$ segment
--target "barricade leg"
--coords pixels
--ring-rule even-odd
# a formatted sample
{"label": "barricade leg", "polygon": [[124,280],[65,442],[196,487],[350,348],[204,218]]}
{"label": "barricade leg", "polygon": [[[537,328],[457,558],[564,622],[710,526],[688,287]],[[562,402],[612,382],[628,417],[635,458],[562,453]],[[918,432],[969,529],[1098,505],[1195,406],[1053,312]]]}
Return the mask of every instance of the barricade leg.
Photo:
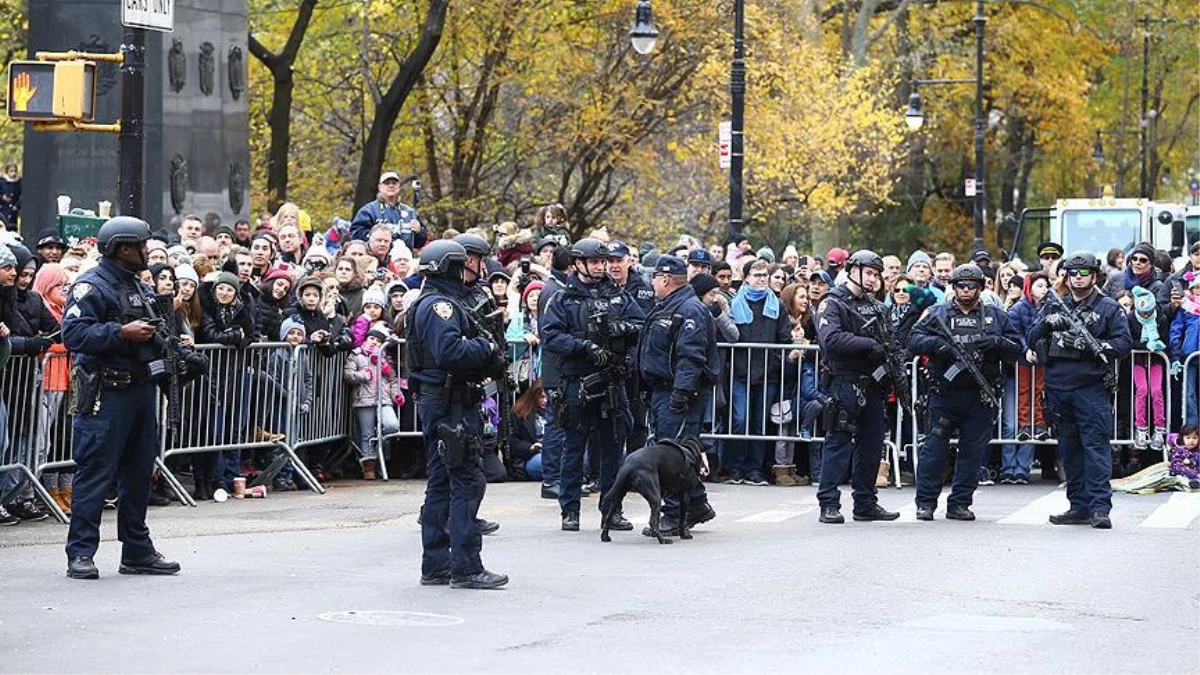
{"label": "barricade leg", "polygon": [[160,451],[160,456],[155,460],[155,464],[163,478],[174,493],[179,497],[181,504],[193,507],[197,506],[196,502],[173,473],[167,467],[165,461],[165,457]]}

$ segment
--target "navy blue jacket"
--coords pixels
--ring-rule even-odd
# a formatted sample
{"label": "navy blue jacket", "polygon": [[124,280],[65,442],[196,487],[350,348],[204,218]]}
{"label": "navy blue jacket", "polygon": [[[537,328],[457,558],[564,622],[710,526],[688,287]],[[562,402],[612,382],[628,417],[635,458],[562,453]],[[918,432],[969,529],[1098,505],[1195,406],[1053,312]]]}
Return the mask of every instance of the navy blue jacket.
{"label": "navy blue jacket", "polygon": [[629,345],[635,345],[636,335],[646,318],[640,307],[608,277],[595,284],[586,284],[573,272],[563,289],[554,294],[547,306],[538,329],[543,333],[543,350],[559,356],[559,374],[564,379],[576,379],[599,370],[591,363],[586,345],[588,316],[595,311],[607,311],[611,322],[621,321],[629,323],[636,330],[626,335]]}
{"label": "navy blue jacket", "polygon": [[[1022,339],[1006,313],[999,307],[979,304],[972,311],[964,313],[955,302],[936,305],[925,312],[910,333],[909,348],[914,355],[930,356],[928,364],[930,375],[945,382],[944,375],[955,363],[953,355],[938,355],[939,344],[948,340],[937,325],[936,318],[940,316],[948,327],[954,326],[957,319],[973,319],[982,322],[983,331],[998,338],[997,349],[986,352],[979,363],[980,369],[986,378],[993,383],[1000,380],[1000,362],[1015,362],[1022,352]],[[978,385],[968,372],[964,369],[946,384],[950,389],[963,390],[976,389]],[[962,345],[965,352],[970,356],[976,349],[969,345]]]}
{"label": "navy blue jacket", "polygon": [[638,365],[641,378],[654,390],[680,390],[693,393],[718,381],[721,371],[721,360],[717,347],[717,339],[715,322],[710,311],[696,296],[690,285],[686,285],[673,292],[656,307],[647,320],[638,344]]}
{"label": "navy blue jacket", "polygon": [[398,238],[403,241],[410,250],[417,251],[425,245],[428,237],[428,230],[417,218],[416,212],[411,206],[398,202],[396,206],[386,205],[380,198],[360,207],[353,219],[349,231],[349,239],[368,240],[370,231],[376,224],[385,223],[389,225],[393,233],[393,241]]}
{"label": "navy blue jacket", "polygon": [[627,278],[626,283],[621,289],[635,302],[639,305],[645,315],[649,316],[656,303],[656,299],[654,291],[645,281],[642,276],[631,269]]}
{"label": "navy blue jacket", "polygon": [[[856,298],[843,284],[830,290],[818,306],[815,317],[818,340],[824,359],[833,374],[858,376],[871,374],[879,365],[867,358],[877,341],[861,330],[866,322],[876,315],[876,311],[870,301],[865,298]],[[877,320],[884,321],[886,317],[881,317]]]}
{"label": "navy blue jacket", "polygon": [[[1048,353],[1045,365],[1045,387],[1054,390],[1069,390],[1103,383],[1106,368],[1111,368],[1113,363],[1128,356],[1133,347],[1127,318],[1119,303],[1094,289],[1092,294],[1077,304],[1071,295],[1061,299],[1061,303],[1081,315],[1089,332],[1102,343],[1106,343],[1104,354],[1109,362],[1108,367],[1097,358],[1069,359],[1058,357],[1046,350],[1039,349],[1038,354]],[[1058,312],[1058,305],[1052,301],[1043,301],[1040,313],[1026,334],[1028,345],[1047,340],[1050,334],[1045,323],[1046,316]]]}
{"label": "navy blue jacket", "polygon": [[[482,372],[491,361],[493,348],[486,338],[479,336],[466,314],[464,303],[468,291],[462,284],[436,277],[431,277],[425,280],[425,289],[409,311],[413,313],[407,328],[409,347],[408,357],[412,377],[426,384],[444,385],[448,373],[453,374],[457,383],[479,382],[483,379]],[[414,349],[421,349],[430,359],[427,368],[416,368]]]}
{"label": "navy blue jacket", "polygon": [[[62,332],[64,345],[72,354],[77,365],[91,371],[97,371],[104,367],[127,371],[139,376],[147,376],[146,365],[160,356],[160,350],[154,341],[142,343],[127,340],[121,336],[121,325],[135,320],[148,318],[150,314],[146,309],[154,297],[150,287],[139,282],[136,275],[106,258],[102,258],[98,266],[81,274],[72,285],[64,312]],[[106,275],[116,281],[116,285],[110,282]]]}

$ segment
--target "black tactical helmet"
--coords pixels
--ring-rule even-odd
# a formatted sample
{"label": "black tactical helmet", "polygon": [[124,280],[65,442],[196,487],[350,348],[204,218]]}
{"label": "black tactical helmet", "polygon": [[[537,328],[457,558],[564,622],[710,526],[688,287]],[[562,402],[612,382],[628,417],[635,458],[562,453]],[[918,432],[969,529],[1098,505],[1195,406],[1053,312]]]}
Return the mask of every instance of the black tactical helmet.
{"label": "black tactical helmet", "polygon": [[572,245],[570,252],[572,260],[584,260],[601,258],[606,259],[611,258],[611,252],[606,244],[602,241],[598,239],[589,237],[581,239]]}
{"label": "black tactical helmet", "polygon": [[97,245],[102,255],[109,256],[115,255],[118,245],[123,244],[135,244],[147,241],[151,236],[151,228],[147,222],[137,218],[126,216],[118,216],[109,219],[101,226],[97,234]]}
{"label": "black tactical helmet", "polygon": [[419,271],[427,276],[454,276],[453,269],[461,270],[467,261],[467,252],[463,245],[451,240],[439,239],[428,244],[421,252],[419,266]]}
{"label": "black tactical helmet", "polygon": [[955,268],[951,274],[950,281],[952,283],[960,281],[974,281],[982,283],[985,282],[985,275],[982,269],[974,264],[963,264]]}
{"label": "black tactical helmet", "polygon": [[1061,265],[1061,269],[1065,270],[1078,269],[1091,269],[1098,272],[1101,268],[1099,260],[1094,254],[1086,251],[1078,251],[1063,259]]}
{"label": "black tactical helmet", "polygon": [[885,270],[882,258],[877,254],[870,250],[863,249],[856,251],[846,260],[845,267],[847,271],[855,267],[865,267],[872,268],[881,273]]}
{"label": "black tactical helmet", "polygon": [[483,257],[488,256],[491,252],[491,247],[486,240],[477,235],[464,233],[454,237],[453,241],[461,245],[467,253]]}

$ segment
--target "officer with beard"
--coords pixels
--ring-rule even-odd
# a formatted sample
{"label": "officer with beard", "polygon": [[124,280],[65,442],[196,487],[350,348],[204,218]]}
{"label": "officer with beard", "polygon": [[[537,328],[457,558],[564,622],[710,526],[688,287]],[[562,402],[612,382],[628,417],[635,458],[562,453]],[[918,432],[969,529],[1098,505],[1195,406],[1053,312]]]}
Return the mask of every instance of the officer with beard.
{"label": "officer with beard", "polygon": [[1029,344],[1044,342],[1047,355],[1045,366],[1045,393],[1058,437],[1058,451],[1063,460],[1070,508],[1067,512],[1049,516],[1050,523],[1058,525],[1089,525],[1098,529],[1111,529],[1111,451],[1110,434],[1113,424],[1112,393],[1115,386],[1114,364],[1131,353],[1132,342],[1127,319],[1117,302],[1101,293],[1095,288],[1101,268],[1099,260],[1091,252],[1076,252],[1064,259],[1060,267],[1065,271],[1068,294],[1060,299],[1052,289],[1043,302],[1040,314],[1028,331]]}
{"label": "officer with beard", "polygon": [[[630,376],[630,353],[646,317],[641,309],[607,274],[611,251],[603,241],[585,237],[570,247],[572,271],[564,288],[552,298],[542,319],[543,349],[559,358],[559,371],[563,382],[562,399],[554,413],[556,422],[566,433],[560,479],[561,528],[565,531],[578,531],[584,455],[589,433],[594,431],[596,442],[592,450],[600,454],[601,515],[605,513],[606,500],[622,460],[621,452],[632,421],[624,381]],[[617,530],[632,530],[632,525],[619,513],[614,513],[607,527]]]}
{"label": "officer with beard", "polygon": [[1002,308],[981,305],[980,296],[985,284],[985,274],[975,264],[966,264],[954,269],[948,280],[954,302],[937,305],[927,310],[912,330],[910,342],[912,354],[929,356],[929,416],[932,426],[919,453],[916,477],[916,519],[931,522],[941,490],[950,441],[957,428],[959,440],[952,490],[947,502],[946,519],[972,521],[976,518],[970,507],[978,483],[979,466],[994,427],[1001,397],[1002,376],[999,362],[1014,363],[1021,353],[1020,336]]}

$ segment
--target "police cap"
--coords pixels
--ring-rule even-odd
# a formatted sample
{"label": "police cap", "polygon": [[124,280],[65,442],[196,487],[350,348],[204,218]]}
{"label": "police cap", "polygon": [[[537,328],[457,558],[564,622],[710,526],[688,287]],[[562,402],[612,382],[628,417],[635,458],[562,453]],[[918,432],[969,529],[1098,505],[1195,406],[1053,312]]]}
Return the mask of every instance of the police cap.
{"label": "police cap", "polygon": [[654,274],[681,275],[686,275],[687,271],[686,264],[681,258],[673,255],[660,255],[654,266]]}
{"label": "police cap", "polygon": [[135,244],[147,241],[151,236],[151,228],[146,221],[128,216],[117,216],[106,221],[100,228],[97,234],[97,245],[100,252],[106,256],[114,255],[118,246],[122,244]]}
{"label": "police cap", "polygon": [[610,258],[616,259],[620,259],[630,255],[630,249],[628,245],[622,241],[616,240],[608,244]]}

